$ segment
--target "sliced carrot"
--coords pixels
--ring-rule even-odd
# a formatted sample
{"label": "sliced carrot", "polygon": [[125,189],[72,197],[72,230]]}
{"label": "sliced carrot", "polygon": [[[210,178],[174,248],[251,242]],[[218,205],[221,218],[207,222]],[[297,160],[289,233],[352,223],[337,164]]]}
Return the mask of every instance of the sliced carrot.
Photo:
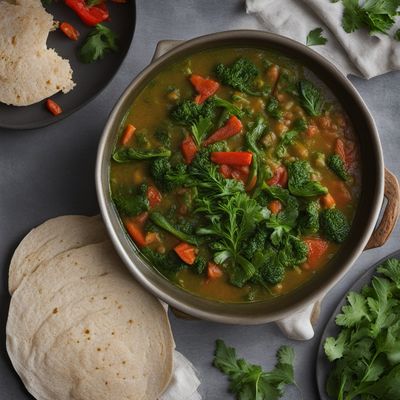
{"label": "sliced carrot", "polygon": [[279,67],[276,65],[271,65],[267,70],[266,75],[267,81],[270,86],[273,87],[275,86],[278,80],[279,76]]}
{"label": "sliced carrot", "polygon": [[139,247],[143,247],[147,244],[145,235],[144,234],[141,224],[136,220],[134,219],[124,220],[125,229],[126,228],[129,234],[133,240]]}
{"label": "sliced carrot", "polygon": [[79,31],[70,24],[66,22],[62,22],[59,27],[60,27],[60,30],[70,39],[75,41],[78,40],[78,39],[80,35]]}
{"label": "sliced carrot", "polygon": [[253,156],[252,152],[211,152],[211,161],[217,164],[224,164],[234,166],[247,166],[251,164]]}
{"label": "sliced carrot", "polygon": [[135,128],[132,124],[127,124],[121,137],[121,143],[122,145],[126,145],[130,142],[133,137],[136,130],[136,126]]}
{"label": "sliced carrot", "polygon": [[191,245],[185,242],[181,242],[181,243],[174,247],[174,250],[179,257],[187,264],[191,265],[195,262],[198,249],[197,248],[197,247]]}
{"label": "sliced carrot", "polygon": [[202,104],[205,100],[211,96],[217,91],[219,87],[219,83],[211,79],[208,79],[201,76],[193,74],[190,78],[191,83],[199,94],[195,99],[196,104]]}
{"label": "sliced carrot", "polygon": [[186,164],[190,164],[195,156],[197,152],[197,147],[192,137],[188,136],[182,141],[181,148],[182,153],[185,160]]}
{"label": "sliced carrot", "polygon": [[338,138],[335,143],[335,153],[339,155],[345,164],[347,165],[346,158],[346,152],[344,142],[339,138]]}
{"label": "sliced carrot", "polygon": [[155,186],[149,185],[147,191],[147,196],[149,203],[151,209],[161,203],[162,199],[162,195],[161,194]]}
{"label": "sliced carrot", "polygon": [[271,186],[274,185],[285,187],[287,186],[288,178],[288,174],[287,170],[285,166],[281,165],[282,166],[277,167],[274,172],[272,178],[267,181],[267,184]]}
{"label": "sliced carrot", "polygon": [[248,175],[248,180],[247,178],[245,188],[246,192],[250,192],[255,186],[257,182],[257,175],[253,174],[252,175],[250,178]]}
{"label": "sliced carrot", "polygon": [[209,261],[207,265],[207,275],[209,279],[216,279],[222,277],[223,273],[223,272],[219,266],[213,262]]}
{"label": "sliced carrot", "polygon": [[136,132],[136,127],[131,124],[127,124],[121,136],[121,144],[126,145],[131,141],[134,136],[135,130]]}
{"label": "sliced carrot", "polygon": [[308,137],[312,137],[319,133],[319,130],[317,126],[313,125],[309,125],[306,130],[306,134]]}
{"label": "sliced carrot", "polygon": [[243,126],[241,121],[235,116],[231,116],[223,127],[220,128],[204,141],[204,145],[206,146],[213,143],[223,140],[227,139],[237,134],[242,130]]}
{"label": "sliced carrot", "polygon": [[51,99],[47,99],[46,102],[46,106],[49,111],[55,116],[56,116],[62,113],[62,109],[56,102]]}
{"label": "sliced carrot", "polygon": [[320,259],[327,250],[328,248],[328,242],[318,238],[307,238],[302,240],[307,244],[309,250],[308,255],[307,263],[310,268],[311,269],[312,269],[318,266],[319,262]]}
{"label": "sliced carrot", "polygon": [[273,214],[277,214],[281,211],[283,207],[281,202],[278,200],[273,200],[268,203],[267,207],[271,212]]}
{"label": "sliced carrot", "polygon": [[336,203],[334,198],[333,197],[330,193],[327,193],[327,194],[321,197],[320,200],[321,205],[325,208],[330,208],[334,207]]}

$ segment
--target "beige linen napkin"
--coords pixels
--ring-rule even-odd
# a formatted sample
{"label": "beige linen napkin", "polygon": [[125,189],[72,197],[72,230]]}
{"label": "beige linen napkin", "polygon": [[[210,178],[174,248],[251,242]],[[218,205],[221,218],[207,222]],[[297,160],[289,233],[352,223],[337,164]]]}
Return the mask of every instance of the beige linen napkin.
{"label": "beige linen napkin", "polygon": [[[333,3],[328,0],[246,0],[247,13],[255,15],[259,19],[257,27],[286,36],[305,44],[308,33],[319,26],[324,30],[323,34],[328,40],[327,44],[311,47],[316,51],[331,61],[346,75],[351,74],[361,76],[368,79],[387,72],[400,69],[400,42],[393,39],[391,35],[378,34],[371,36],[363,29],[349,34],[344,31],[341,25],[343,10],[342,2]],[[393,29],[392,33],[400,27],[399,21]]]}

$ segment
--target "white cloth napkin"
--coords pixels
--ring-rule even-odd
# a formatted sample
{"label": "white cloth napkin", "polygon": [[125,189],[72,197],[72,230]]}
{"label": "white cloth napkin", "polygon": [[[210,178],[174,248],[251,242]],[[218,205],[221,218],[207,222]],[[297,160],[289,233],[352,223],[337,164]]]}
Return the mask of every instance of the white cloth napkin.
{"label": "white cloth napkin", "polygon": [[[371,36],[363,29],[349,34],[344,31],[341,24],[343,11],[343,6],[341,2],[332,3],[328,0],[246,0],[247,12],[258,17],[258,26],[252,26],[286,36],[305,44],[307,35],[312,30],[319,27],[323,28],[323,36],[329,40],[325,45],[313,46],[312,49],[318,52],[333,63],[346,75],[351,74],[361,76],[368,79],[387,72],[400,69],[400,42],[393,39],[391,35],[378,34]],[[400,27],[400,23],[398,21],[391,34]]]}
{"label": "white cloth napkin", "polygon": [[193,366],[180,352],[174,351],[174,372],[170,384],[167,389],[159,399],[160,400],[201,400],[201,395],[197,392],[200,382]]}

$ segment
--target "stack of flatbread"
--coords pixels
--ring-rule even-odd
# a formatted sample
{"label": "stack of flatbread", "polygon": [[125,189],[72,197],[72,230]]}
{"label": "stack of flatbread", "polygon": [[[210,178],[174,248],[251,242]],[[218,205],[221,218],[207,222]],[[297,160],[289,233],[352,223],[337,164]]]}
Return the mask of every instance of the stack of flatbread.
{"label": "stack of flatbread", "polygon": [[18,106],[26,106],[40,101],[60,91],[66,93],[72,89],[75,85],[72,79],[72,70],[68,61],[62,58],[52,49],[48,49],[46,43],[49,32],[53,29],[54,24],[53,17],[44,10],[40,0],[18,0],[14,3],[0,0],[0,102]]}
{"label": "stack of flatbread", "polygon": [[[25,237],[16,250],[11,262],[9,274],[9,290],[12,295],[7,326],[7,350],[13,365],[29,392],[39,400],[124,400],[153,400],[161,398],[173,374],[174,343],[167,315],[161,303],[137,284],[121,263],[108,239],[100,217],[64,216],[50,220],[33,230]],[[189,398],[199,385],[196,377],[195,387],[182,398]],[[195,376],[191,364],[185,359],[187,370]]]}

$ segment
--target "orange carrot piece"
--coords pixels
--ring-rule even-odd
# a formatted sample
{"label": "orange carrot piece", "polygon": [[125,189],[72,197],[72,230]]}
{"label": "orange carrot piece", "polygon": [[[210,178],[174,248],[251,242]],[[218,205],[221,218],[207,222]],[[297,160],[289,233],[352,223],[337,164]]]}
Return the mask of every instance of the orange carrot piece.
{"label": "orange carrot piece", "polygon": [[46,102],[46,106],[49,111],[55,116],[56,116],[62,113],[62,109],[56,102],[51,99],[47,99]]}
{"label": "orange carrot piece", "polygon": [[288,177],[288,173],[286,167],[282,165],[276,168],[273,174],[273,177],[266,182],[270,186],[275,185],[283,187],[287,187]]}
{"label": "orange carrot piece", "polygon": [[319,130],[317,126],[313,125],[309,125],[306,130],[306,134],[308,137],[312,137],[319,133]]}
{"label": "orange carrot piece", "polygon": [[181,243],[174,247],[174,250],[179,257],[187,264],[191,265],[195,262],[198,249],[196,247],[189,244],[185,242],[181,242]]}
{"label": "orange carrot piece", "polygon": [[330,193],[326,193],[328,194],[322,196],[320,199],[321,205],[325,208],[330,208],[334,207],[336,203],[334,198],[333,197]]}
{"label": "orange carrot piece", "polygon": [[193,74],[190,78],[191,83],[199,94],[195,99],[196,104],[202,104],[205,100],[211,96],[217,91],[219,87],[219,83],[211,79],[205,78],[199,75]]}
{"label": "orange carrot piece", "polygon": [[135,128],[132,124],[127,124],[121,137],[121,143],[122,145],[126,145],[130,142],[133,137],[136,130],[136,126]]}
{"label": "orange carrot piece", "polygon": [[243,126],[241,121],[235,116],[231,116],[223,127],[220,128],[204,141],[205,146],[219,141],[224,140],[237,134],[242,130]]}
{"label": "orange carrot piece", "polygon": [[162,195],[161,194],[155,186],[149,185],[147,191],[147,198],[149,202],[150,208],[152,208],[156,206],[161,203],[162,199]]}
{"label": "orange carrot piece", "polygon": [[220,174],[225,178],[228,179],[232,178],[232,170],[228,165],[222,164],[221,166],[220,164],[219,170]]}
{"label": "orange carrot piece", "polygon": [[328,242],[318,238],[307,238],[302,240],[307,244],[309,250],[308,255],[307,263],[310,268],[311,269],[312,269],[318,266],[319,261],[323,254],[327,251],[328,247]]}
{"label": "orange carrot piece", "polygon": [[132,220],[128,220],[124,221],[124,224],[129,234],[133,240],[139,247],[143,247],[147,244],[145,235],[144,234],[140,223],[133,219]]}
{"label": "orange carrot piece", "polygon": [[216,279],[222,277],[223,273],[223,272],[219,266],[213,262],[209,261],[207,265],[207,277],[210,279]]}
{"label": "orange carrot piece", "polygon": [[217,164],[223,164],[235,166],[247,166],[251,164],[253,155],[251,152],[211,152],[211,161]]}
{"label": "orange carrot piece", "polygon": [[182,153],[185,160],[186,164],[190,164],[195,156],[197,152],[197,147],[192,137],[188,136],[182,141],[181,148]]}
{"label": "orange carrot piece", "polygon": [[271,200],[267,206],[267,207],[271,212],[273,214],[278,214],[282,209],[282,203],[278,200]]}
{"label": "orange carrot piece", "polygon": [[279,76],[279,67],[276,65],[271,65],[267,70],[266,75],[267,81],[270,86],[273,87],[275,86],[278,80]]}

